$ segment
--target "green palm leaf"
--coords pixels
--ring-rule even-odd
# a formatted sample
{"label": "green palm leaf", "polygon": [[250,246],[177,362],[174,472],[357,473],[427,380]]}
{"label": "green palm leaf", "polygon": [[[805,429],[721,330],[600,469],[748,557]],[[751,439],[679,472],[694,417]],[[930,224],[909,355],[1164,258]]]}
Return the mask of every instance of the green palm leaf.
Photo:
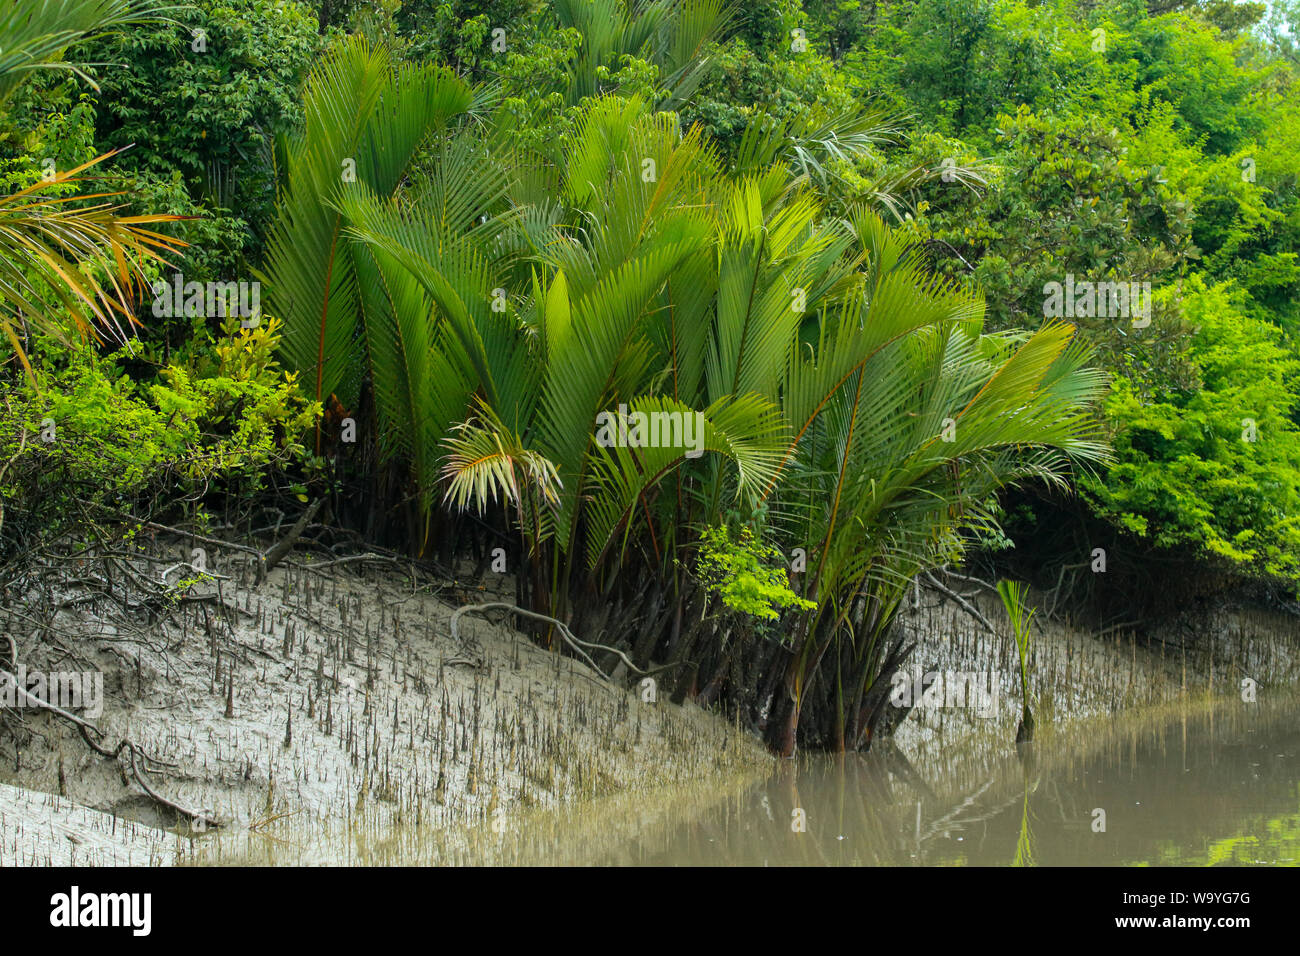
{"label": "green palm leaf", "polygon": [[[754,394],[735,400],[723,399],[698,413],[683,403],[665,398],[647,397],[627,403],[631,422],[643,422],[649,431],[639,436],[650,445],[597,443],[589,488],[591,497],[588,507],[591,521],[587,539],[588,563],[594,568],[614,544],[615,535],[622,529],[624,546],[630,529],[629,517],[643,497],[671,471],[708,451],[728,459],[736,469],[739,493],[758,494],[774,472],[784,445],[785,426],[777,406]],[[699,423],[692,425],[687,416]]]}
{"label": "green palm leaf", "polygon": [[306,90],[304,131],[290,144],[286,161],[287,184],[268,242],[265,272],[270,309],[283,319],[285,328],[282,350],[287,366],[299,372],[311,398],[323,402],[336,392],[345,406],[354,402],[362,368],[358,356],[358,324],[362,302],[353,255],[343,236],[347,225],[339,204],[365,189],[382,198],[391,197],[404,178],[419,147],[472,104],[473,93],[465,83],[445,69],[429,65],[394,67],[386,49],[355,35],[337,43],[310,75]]}

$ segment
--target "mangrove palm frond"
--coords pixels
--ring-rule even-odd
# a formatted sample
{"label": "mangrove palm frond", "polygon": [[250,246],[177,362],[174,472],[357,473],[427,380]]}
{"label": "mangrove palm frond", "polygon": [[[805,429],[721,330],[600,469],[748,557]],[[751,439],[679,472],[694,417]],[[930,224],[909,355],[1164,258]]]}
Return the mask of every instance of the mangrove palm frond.
{"label": "mangrove palm frond", "polygon": [[422,144],[473,105],[474,95],[469,85],[445,68],[428,64],[397,65],[388,50],[357,35],[338,41],[312,71],[306,87],[303,131],[290,142],[286,159],[286,184],[269,234],[264,277],[270,308],[285,321],[281,351],[287,366],[297,372],[309,398],[323,403],[335,392],[346,407],[355,399],[363,366],[357,345],[367,290],[360,287],[341,202],[367,193],[387,201],[403,182]]}
{"label": "mangrove palm frond", "polygon": [[442,472],[449,485],[444,499],[463,509],[473,504],[481,510],[488,504],[499,499],[507,504],[522,506],[524,490],[530,490],[545,504],[553,506],[559,502],[557,491],[562,485],[557,467],[542,454],[524,447],[519,436],[502,425],[487,405],[479,403],[482,420],[471,420],[454,427],[456,434],[445,441],[449,452]]}
{"label": "mangrove palm frond", "polygon": [[67,47],[137,24],[167,20],[167,15],[183,9],[183,5],[157,0],[6,0],[0,7],[0,108],[20,85],[38,69],[56,69],[72,72],[98,90],[93,79],[77,64],[66,57]]}
{"label": "mangrove palm frond", "polygon": [[30,368],[16,333],[24,321],[43,331],[60,337],[64,330],[59,320],[50,316],[52,297],[83,334],[109,330],[125,342],[125,326],[136,323],[133,307],[146,283],[145,265],[149,262],[164,263],[186,243],[142,227],[187,218],[173,215],[122,216],[123,205],[110,202],[123,192],[64,193],[87,181],[85,172],[121,151],[103,154],[70,170],[58,172],[22,190],[0,198],[0,327],[30,374]]}

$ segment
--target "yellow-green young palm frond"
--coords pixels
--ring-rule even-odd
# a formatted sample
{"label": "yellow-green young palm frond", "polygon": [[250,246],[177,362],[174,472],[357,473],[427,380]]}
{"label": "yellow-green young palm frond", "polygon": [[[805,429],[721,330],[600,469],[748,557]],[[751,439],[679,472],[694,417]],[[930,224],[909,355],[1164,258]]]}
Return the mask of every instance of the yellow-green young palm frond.
{"label": "yellow-green young palm frond", "polygon": [[[717,169],[717,159],[697,129],[683,134],[674,115],[654,113],[639,99],[608,96],[591,101],[575,119],[575,133],[566,145],[558,193],[569,216],[541,254],[565,271],[573,298],[584,298],[605,275],[650,245],[687,234],[702,235],[711,231],[711,212],[708,191]],[[545,196],[534,193],[526,201],[545,202]]]}
{"label": "yellow-green young palm frond", "polygon": [[83,172],[116,154],[115,150],[0,199],[0,326],[30,375],[31,370],[16,331],[25,322],[58,336],[64,329],[50,314],[50,297],[56,300],[82,334],[111,330],[124,342],[126,334],[122,326],[135,323],[134,304],[146,281],[145,266],[149,261],[166,264],[167,257],[187,244],[142,226],[187,218],[173,215],[122,216],[122,206],[107,201],[123,193],[57,194],[86,181]]}
{"label": "yellow-green young palm frond", "polygon": [[183,9],[183,5],[156,0],[6,0],[0,7],[0,109],[19,86],[37,69],[61,69],[73,72],[97,90],[94,81],[77,65],[64,58],[68,46],[137,24],[168,19],[167,15]]}
{"label": "yellow-green young palm frond", "polygon": [[1024,582],[1009,580],[1002,580],[997,583],[997,591],[1008,614],[1019,655],[1023,677],[1027,661],[1031,624],[1036,610],[1026,607],[1024,601],[1028,588]]}
{"label": "yellow-green young palm frond", "polygon": [[556,519],[558,532],[571,543],[593,461],[598,416],[609,408],[611,396],[639,394],[647,376],[648,351],[642,336],[648,310],[675,267],[694,251],[694,241],[676,241],[664,244],[652,243],[632,260],[605,276],[591,294],[577,301],[570,297],[571,325],[564,339],[553,336],[534,420],[539,447],[558,464],[565,479],[565,493]]}
{"label": "yellow-green young palm frond", "polygon": [[442,474],[449,484],[444,498],[463,510],[474,504],[481,512],[488,504],[498,500],[523,510],[525,495],[538,504],[555,507],[559,501],[557,490],[562,485],[556,466],[543,455],[524,447],[519,436],[505,426],[485,403],[480,402],[478,408],[483,420],[471,420],[454,427],[455,434],[444,442],[449,452]]}

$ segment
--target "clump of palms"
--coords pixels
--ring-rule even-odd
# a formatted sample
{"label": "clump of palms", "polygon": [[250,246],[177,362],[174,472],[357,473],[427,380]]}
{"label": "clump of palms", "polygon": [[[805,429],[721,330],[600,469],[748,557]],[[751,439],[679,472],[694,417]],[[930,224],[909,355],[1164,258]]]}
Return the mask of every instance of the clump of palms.
{"label": "clump of palms", "polygon": [[1022,688],[1022,719],[1017,732],[1016,742],[1032,741],[1034,732],[1034,721],[1030,706],[1030,696],[1028,676],[1028,661],[1032,621],[1036,610],[1026,608],[1024,601],[1028,588],[1023,582],[1003,580],[998,582],[997,591],[1007,611],[1017,648]]}
{"label": "clump of palms", "polygon": [[[1064,483],[1073,465],[1105,457],[1090,409],[1105,383],[1068,325],[1051,322],[1034,332],[985,333],[981,298],[938,281],[873,209],[858,205],[843,219],[829,215],[780,127],[747,135],[744,161],[731,168],[704,137],[638,99],[604,95],[587,101],[552,155],[535,157],[494,135],[479,94],[451,75],[398,73],[380,51],[351,38],[319,65],[308,85],[305,133],[294,146],[266,278],[287,328],[285,358],[324,399],[337,390],[348,406],[366,382],[374,398],[377,446],[391,464],[405,468],[427,532],[441,501],[496,509],[528,560],[517,581],[520,602],[628,650],[639,667],[666,657],[717,693],[735,669],[753,674],[742,700],[778,752],[790,753],[802,720],[828,745],[861,747],[881,713],[879,689],[908,653],[888,632],[908,583],[921,570],[953,559],[967,531],[992,524],[999,490],[1029,480]],[[804,548],[807,561],[781,625],[790,639],[727,645],[693,624],[709,595],[692,571],[706,534],[734,516],[784,553]],[[681,447],[606,446],[596,439],[599,416],[622,406],[632,414],[701,417],[698,456]],[[340,159],[354,156],[357,181],[339,181]],[[428,167],[408,176],[416,152],[432,157]]]}

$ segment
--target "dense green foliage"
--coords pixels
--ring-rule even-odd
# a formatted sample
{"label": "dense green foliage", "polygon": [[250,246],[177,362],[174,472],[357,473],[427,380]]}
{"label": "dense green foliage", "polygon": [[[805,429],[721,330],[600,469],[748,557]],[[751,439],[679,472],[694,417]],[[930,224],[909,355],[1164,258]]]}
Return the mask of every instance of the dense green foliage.
{"label": "dense green foliage", "polygon": [[1207,287],[1195,276],[1184,290],[1184,309],[1196,330],[1188,354],[1198,379],[1198,387],[1182,388],[1166,383],[1144,393],[1134,381],[1118,377],[1107,403],[1108,416],[1116,425],[1114,440],[1117,460],[1104,478],[1086,478],[1084,487],[1099,513],[1164,548],[1194,545],[1257,573],[1294,580],[1300,576],[1300,436],[1295,423],[1300,362],[1277,328],[1246,313],[1243,293],[1230,293],[1226,284]]}
{"label": "dense green foliage", "polygon": [[759,544],[750,528],[742,528],[736,540],[732,540],[728,529],[724,526],[706,529],[700,540],[699,556],[695,570],[708,592],[718,597],[727,610],[764,621],[778,621],[783,610],[793,607],[805,611],[814,609],[813,603],[800,597],[790,589],[785,559],[775,548]]}
{"label": "dense green foliage", "polygon": [[271,470],[303,456],[300,438],[315,422],[316,410],[302,399],[293,375],[280,370],[274,352],[279,341],[278,322],[272,319],[255,329],[242,329],[234,319],[215,337],[204,333],[146,384],[123,372],[135,345],[104,355],[76,345],[68,347],[46,338],[36,351],[36,380],[21,379],[3,395],[4,414],[0,421],[0,497],[16,504],[1,515],[10,541],[38,540],[66,531],[75,512],[67,507],[70,498],[111,509],[161,498],[193,501],[185,517],[206,521],[205,503],[220,503],[227,517],[251,497],[266,491]]}
{"label": "dense green foliage", "polygon": [[220,278],[221,270],[243,272],[260,258],[260,245],[275,202],[275,141],[293,130],[302,119],[298,91],[309,65],[326,45],[304,5],[263,0],[210,0],[192,5],[192,12],[173,22],[110,37],[86,48],[86,56],[100,65],[95,72],[101,91],[97,99],[96,144],[100,149],[130,147],[118,164],[140,202],[155,210],[169,198],[184,196],[192,204],[184,211],[224,225],[216,236],[185,237],[213,260],[204,278]]}

